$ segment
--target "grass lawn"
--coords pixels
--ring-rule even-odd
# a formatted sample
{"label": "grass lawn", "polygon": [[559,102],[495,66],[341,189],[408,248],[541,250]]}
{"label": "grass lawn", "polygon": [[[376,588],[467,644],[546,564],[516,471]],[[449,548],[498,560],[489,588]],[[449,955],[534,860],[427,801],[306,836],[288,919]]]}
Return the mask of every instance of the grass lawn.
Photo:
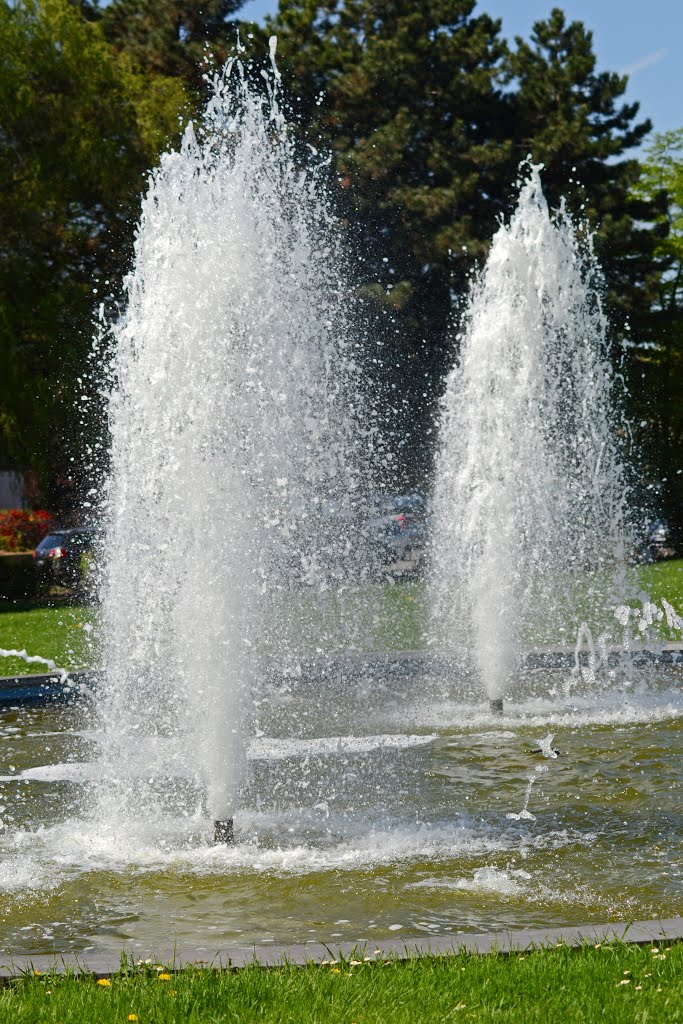
{"label": "grass lawn", "polygon": [[[91,607],[84,607],[64,605],[54,608],[35,606],[27,604],[17,606],[4,601],[0,606],[0,649],[25,650],[30,655],[37,655],[52,660],[60,667],[72,669],[88,665],[91,660],[92,625],[96,618],[96,611]],[[35,673],[46,671],[40,664],[29,665],[21,659],[0,657],[0,676],[5,675]]]}
{"label": "grass lawn", "polygon": [[642,588],[650,595],[651,600],[658,602],[663,597],[673,605],[680,615],[683,611],[683,558],[669,561],[655,563],[638,567],[636,571]]}
{"label": "grass lawn", "polygon": [[154,1024],[213,1024],[220,1022],[259,1022],[263,1024],[427,1024],[458,1021],[507,1022],[511,1024],[590,1024],[594,1022],[668,1024],[683,1021],[683,942],[643,948],[618,944],[572,949],[565,947],[514,955],[465,955],[367,963],[352,960],[318,966],[265,969],[255,966],[232,972],[217,972],[199,968],[184,969],[177,974],[144,966],[103,980],[47,975],[22,979],[0,993],[0,1020],[19,1024],[56,1022],[112,1024],[129,1021]]}
{"label": "grass lawn", "polygon": [[[291,649],[307,653],[325,652],[331,654],[350,649],[373,651],[419,649],[426,646],[429,621],[429,603],[426,583],[418,579],[407,579],[391,584],[370,584],[358,590],[313,594],[302,591],[289,593],[272,604],[268,614],[275,627],[270,634],[274,650],[281,650],[283,637],[289,636]],[[61,667],[75,668],[92,664],[94,627],[97,614],[95,608],[64,605],[52,608],[0,602],[0,648],[22,650],[51,659]],[[571,582],[565,597],[566,617],[552,613],[547,622],[523,623],[522,638],[525,643],[574,643],[579,622],[586,619],[596,637],[603,628],[609,633],[611,642],[619,643],[621,633],[610,608],[601,597],[591,599],[583,578]],[[630,590],[646,592],[656,604],[664,598],[683,616],[683,559],[627,569]],[[0,658],[0,676],[40,671],[40,666],[28,666],[18,659]],[[657,633],[663,639],[683,639],[680,633],[669,630],[663,622],[650,630],[650,637]]]}

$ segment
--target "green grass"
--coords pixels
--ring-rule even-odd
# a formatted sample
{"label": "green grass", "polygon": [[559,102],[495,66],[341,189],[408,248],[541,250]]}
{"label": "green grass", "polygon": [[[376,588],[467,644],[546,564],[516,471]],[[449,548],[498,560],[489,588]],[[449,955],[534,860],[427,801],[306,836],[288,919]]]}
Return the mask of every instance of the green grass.
{"label": "green grass", "polygon": [[175,974],[144,967],[117,974],[105,985],[88,975],[79,978],[50,975],[22,979],[0,993],[0,1020],[20,1024],[58,1022],[111,1024],[133,1020],[146,1024],[217,1024],[221,1022],[259,1022],[263,1024],[430,1024],[459,1021],[504,1022],[511,1024],[590,1024],[594,1022],[672,1024],[683,1021],[683,943],[669,943],[650,948],[613,944],[572,949],[563,947],[512,955],[466,955],[354,964],[352,959],[331,965],[266,969],[254,966],[230,973],[190,967]]}
{"label": "green grass", "polygon": [[[314,594],[292,591],[274,600],[267,614],[272,627],[268,641],[277,652],[286,646],[305,654],[334,654],[344,650],[414,650],[426,647],[429,622],[429,600],[426,583],[416,578],[393,583],[370,584],[358,590]],[[94,608],[64,605],[54,608],[5,603],[0,605],[0,648],[19,649],[51,659],[64,668],[77,668],[93,661],[91,635],[86,629],[97,621]],[[597,578],[577,577],[565,581],[565,612],[558,615],[553,608],[546,619],[522,623],[523,643],[574,643],[579,623],[587,621],[596,637],[603,630],[609,634],[609,642],[618,643],[622,633],[613,616],[610,599],[605,596],[608,587]],[[661,605],[663,596],[683,616],[683,559],[626,569],[626,587],[632,594],[631,603],[637,604],[635,595],[641,590]],[[0,658],[0,676],[40,671],[40,666],[28,666],[21,660]],[[667,639],[683,639],[682,635],[660,623],[651,628],[649,635]]]}
{"label": "green grass", "polygon": [[[28,604],[17,610],[11,605],[5,605],[13,610],[0,610],[0,649],[26,650],[29,655],[37,655],[54,661],[59,667],[74,669],[88,664],[91,659],[91,633],[88,628],[95,622],[96,613],[94,608],[64,605],[56,608],[42,607],[32,607]],[[40,664],[29,665],[21,659],[0,657],[0,676],[19,675],[46,671]]]}
{"label": "green grass", "polygon": [[660,601],[662,597],[666,598],[679,612],[683,611],[683,558],[669,561],[656,563],[638,567],[637,572],[639,583],[653,601]]}

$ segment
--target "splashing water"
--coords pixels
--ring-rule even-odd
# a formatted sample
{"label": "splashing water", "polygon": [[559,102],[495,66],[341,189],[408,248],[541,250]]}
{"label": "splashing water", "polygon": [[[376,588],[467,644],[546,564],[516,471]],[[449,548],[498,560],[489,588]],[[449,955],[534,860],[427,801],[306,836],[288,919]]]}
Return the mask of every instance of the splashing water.
{"label": "splashing water", "polygon": [[[208,795],[208,813],[217,820],[234,815],[245,761],[246,711],[269,621],[265,611],[270,594],[294,586],[320,590],[344,570],[341,541],[325,523],[324,502],[350,502],[358,486],[352,418],[358,403],[348,350],[347,298],[338,227],[325,195],[323,167],[302,166],[289,135],[279,96],[279,76],[274,65],[263,92],[249,86],[242,65],[233,62],[213,82],[213,94],[199,126],[188,125],[179,151],[166,153],[150,177],[136,240],[134,269],[127,282],[127,310],[113,329],[113,384],[110,397],[111,467],[106,506],[106,564],[102,586],[104,684],[100,701],[104,784],[100,790],[99,813],[118,820],[160,814],[173,798],[174,778],[182,774]],[[186,813],[197,813],[195,803],[185,800]]]}
{"label": "splashing water", "polygon": [[535,821],[536,817],[528,809],[531,794],[534,784],[540,775],[548,772],[548,767],[543,765],[535,768],[534,772],[529,773],[527,777],[528,781],[527,786],[525,791],[523,807],[519,813],[508,812],[505,817],[510,820],[526,820]]}
{"label": "splashing water", "polygon": [[538,169],[531,167],[511,222],[498,228],[482,275],[472,288],[461,341],[460,360],[448,379],[442,412],[435,490],[434,607],[439,631],[474,648],[477,668],[491,700],[501,699],[517,661],[522,621],[555,620],[564,587],[580,573],[589,581],[592,601],[605,601],[629,547],[626,507],[626,479],[616,439],[615,376],[608,358],[607,325],[601,306],[599,273],[588,241],[583,241],[563,208],[551,215],[543,195]]}
{"label": "splashing water", "polygon": [[36,655],[28,655],[26,649],[21,650],[0,648],[0,657],[17,658],[22,660],[28,665],[39,664],[45,666],[49,672],[53,672],[59,676],[61,682],[65,682],[69,675],[66,669],[61,668],[51,659]]}

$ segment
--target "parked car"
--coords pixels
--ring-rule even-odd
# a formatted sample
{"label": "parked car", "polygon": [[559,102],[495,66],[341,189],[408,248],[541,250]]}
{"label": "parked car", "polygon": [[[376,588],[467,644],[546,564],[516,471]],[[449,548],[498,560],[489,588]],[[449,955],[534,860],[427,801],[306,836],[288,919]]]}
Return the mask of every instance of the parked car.
{"label": "parked car", "polygon": [[54,530],[43,538],[33,552],[34,565],[41,579],[46,583],[55,583],[70,587],[78,586],[82,581],[87,558],[95,549],[98,533],[95,527],[80,527]]}
{"label": "parked car", "polygon": [[394,497],[381,497],[376,503],[377,516],[371,518],[366,527],[369,541],[376,554],[386,563],[401,561],[414,557],[414,551],[424,548],[426,529],[426,504],[420,494]]}
{"label": "parked car", "polygon": [[675,557],[677,553],[677,547],[672,526],[664,519],[658,518],[647,527],[643,553],[645,561],[659,561]]}

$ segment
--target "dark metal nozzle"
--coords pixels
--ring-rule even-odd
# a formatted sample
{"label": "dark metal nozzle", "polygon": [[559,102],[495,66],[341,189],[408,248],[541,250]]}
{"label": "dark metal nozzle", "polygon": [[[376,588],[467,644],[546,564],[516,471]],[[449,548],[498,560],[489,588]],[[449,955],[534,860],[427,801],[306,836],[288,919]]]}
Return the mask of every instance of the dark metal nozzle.
{"label": "dark metal nozzle", "polygon": [[218,820],[214,821],[214,844],[230,845],[234,844],[234,831],[233,818],[223,820]]}
{"label": "dark metal nozzle", "polygon": [[498,698],[490,700],[490,709],[493,714],[502,715],[504,709],[503,698]]}

